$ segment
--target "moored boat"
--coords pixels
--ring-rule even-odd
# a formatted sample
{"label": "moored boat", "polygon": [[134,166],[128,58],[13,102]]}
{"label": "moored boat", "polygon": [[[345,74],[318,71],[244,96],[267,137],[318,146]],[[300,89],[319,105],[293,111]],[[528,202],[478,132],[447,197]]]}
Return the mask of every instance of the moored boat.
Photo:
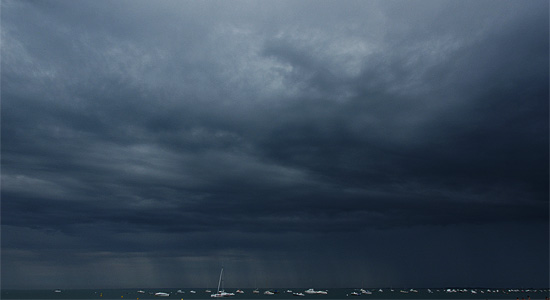
{"label": "moored boat", "polygon": [[317,291],[312,288],[309,289],[304,292],[307,294],[323,294],[325,295],[329,293],[326,291]]}
{"label": "moored boat", "polygon": [[217,298],[234,296],[236,294],[227,292],[220,290],[220,286],[222,282],[223,274],[223,269],[222,267],[220,274],[220,276],[217,291],[215,294],[211,294],[212,299],[213,298]]}

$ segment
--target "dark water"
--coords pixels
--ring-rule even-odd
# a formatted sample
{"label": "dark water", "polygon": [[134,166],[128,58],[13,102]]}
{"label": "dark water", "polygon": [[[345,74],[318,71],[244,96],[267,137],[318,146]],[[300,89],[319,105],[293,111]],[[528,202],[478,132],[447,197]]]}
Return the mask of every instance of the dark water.
{"label": "dark water", "polygon": [[[351,295],[352,292],[361,292],[357,289],[350,288],[316,289],[327,291],[328,295],[312,295],[306,294],[302,297],[294,296],[285,289],[269,289],[277,293],[273,295],[265,295],[264,293],[267,289],[260,289],[260,294],[254,294],[252,289],[243,289],[244,294],[238,294],[228,299],[241,300],[249,300],[259,299],[264,300],[291,299],[295,300],[352,299],[362,300],[377,299],[425,299],[429,300],[442,299],[520,299],[544,299],[549,296],[548,288],[540,289],[489,289],[485,288],[451,289],[449,293],[446,288],[420,289],[389,289],[367,289],[373,294],[362,294],[358,296]],[[133,289],[84,289],[62,290],[57,292],[53,290],[1,290],[1,299],[105,299],[133,300],[142,299],[190,299],[212,299],[209,293],[205,292],[205,288],[190,289],[180,288],[174,288],[142,289],[137,288]],[[157,292],[169,293],[169,297],[158,297],[153,294]],[[291,288],[292,292],[304,292],[307,288]],[[235,292],[237,289],[226,289],[227,292]]]}

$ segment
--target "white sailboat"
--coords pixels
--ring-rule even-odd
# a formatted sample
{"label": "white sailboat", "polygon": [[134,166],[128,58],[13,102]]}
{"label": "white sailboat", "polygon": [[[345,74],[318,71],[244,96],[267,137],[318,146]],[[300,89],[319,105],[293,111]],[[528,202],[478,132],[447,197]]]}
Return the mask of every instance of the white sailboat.
{"label": "white sailboat", "polygon": [[232,293],[229,293],[222,290],[220,290],[220,288],[222,281],[223,272],[223,268],[222,267],[220,274],[220,276],[217,291],[215,294],[211,294],[212,299],[213,298],[217,298],[233,296],[236,294]]}

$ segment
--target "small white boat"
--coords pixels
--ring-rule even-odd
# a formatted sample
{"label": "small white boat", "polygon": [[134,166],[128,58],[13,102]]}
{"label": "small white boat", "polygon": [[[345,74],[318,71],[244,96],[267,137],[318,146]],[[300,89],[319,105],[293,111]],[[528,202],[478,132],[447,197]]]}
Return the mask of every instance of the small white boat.
{"label": "small white boat", "polygon": [[180,289],[180,290],[177,291],[178,294],[181,294],[186,293],[184,291]]}
{"label": "small white boat", "polygon": [[162,292],[159,292],[155,293],[155,296],[160,297],[167,297],[170,295],[167,293]]}
{"label": "small white boat", "polygon": [[235,292],[237,293],[242,294],[244,294],[244,291],[239,289]]}
{"label": "small white boat", "polygon": [[306,296],[302,293],[300,292],[296,292],[291,294],[294,296],[302,296],[300,297]]}
{"label": "small white boat", "polygon": [[292,290],[287,290],[286,293],[292,293]]}
{"label": "small white boat", "polygon": [[329,293],[325,291],[317,291],[312,288],[309,289],[304,292],[307,294],[323,294],[325,295]]}
{"label": "small white boat", "polygon": [[353,291],[355,292],[350,293],[350,295],[354,296],[358,296],[362,295],[358,292],[357,292]]}
{"label": "small white boat", "polygon": [[56,293],[61,293],[62,291],[58,289],[53,291]]}
{"label": "small white boat", "polygon": [[228,297],[236,295],[233,293],[231,293],[223,291],[220,291],[214,294],[211,294],[211,297],[214,298]]}
{"label": "small white boat", "polygon": [[271,291],[268,290],[264,292],[264,295],[274,295],[275,293]]}
{"label": "small white boat", "polygon": [[144,294],[145,294],[145,291],[141,290],[138,290],[137,293]]}
{"label": "small white boat", "polygon": [[205,293],[211,293],[211,290],[207,289],[206,288]]}
{"label": "small white boat", "polygon": [[191,290],[190,293],[195,294],[196,292],[197,291]]}
{"label": "small white boat", "polygon": [[254,294],[258,294],[261,292],[257,289],[256,289],[254,290],[253,291]]}

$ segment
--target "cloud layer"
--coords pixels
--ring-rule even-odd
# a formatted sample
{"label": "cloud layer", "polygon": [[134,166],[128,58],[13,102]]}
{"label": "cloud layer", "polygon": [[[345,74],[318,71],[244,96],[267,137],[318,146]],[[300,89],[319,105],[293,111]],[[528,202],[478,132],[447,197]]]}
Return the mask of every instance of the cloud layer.
{"label": "cloud layer", "polygon": [[[548,3],[511,1],[321,2],[215,2],[81,1],[77,3],[57,1],[2,1],[2,276],[5,286],[59,286],[208,285],[221,264],[234,265],[235,284],[252,285],[260,276],[263,285],[304,285],[315,283],[338,286],[370,280],[377,285],[423,284],[546,284],[548,259]],[[498,272],[505,261],[518,270],[530,270],[531,277],[519,279]],[[404,264],[411,269],[428,264],[433,276],[411,279],[402,268]],[[526,249],[518,250],[510,241],[502,241],[509,231],[533,241]],[[73,276],[79,269],[113,269],[105,281],[101,271],[91,271],[88,278]],[[194,274],[173,280],[171,274]],[[323,262],[330,266],[320,270],[316,266]]]}

